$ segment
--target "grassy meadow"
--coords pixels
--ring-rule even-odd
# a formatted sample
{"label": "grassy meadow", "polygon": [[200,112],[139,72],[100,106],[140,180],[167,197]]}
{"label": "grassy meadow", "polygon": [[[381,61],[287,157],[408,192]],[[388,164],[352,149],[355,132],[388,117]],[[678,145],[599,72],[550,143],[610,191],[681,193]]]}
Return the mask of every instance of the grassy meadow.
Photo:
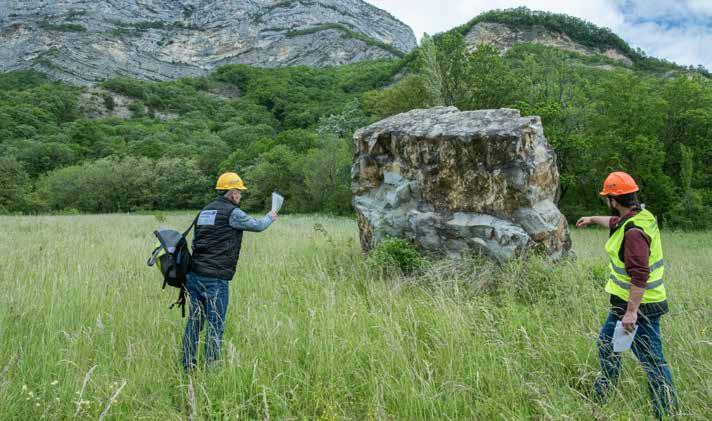
{"label": "grassy meadow", "polygon": [[[647,419],[651,416],[644,375],[631,353],[626,353],[617,396],[605,407],[592,403],[590,391],[599,366],[594,339],[607,313],[605,256],[602,247],[607,233],[594,228],[572,232],[577,259],[554,265],[535,258],[497,266],[474,259],[438,262],[416,276],[396,276],[370,264],[360,252],[356,223],[349,219],[314,216],[284,216],[266,233],[246,235],[236,278],[232,281],[222,365],[186,376],[179,365],[181,341],[185,321],[177,310],[167,310],[177,290],[161,291],[158,273],[144,264],[154,244],[152,230],[160,225],[183,229],[193,215],[179,212],[161,223],[152,215],[0,217],[0,419],[18,420],[83,418],[175,420],[180,419]],[[663,339],[678,391],[683,419],[712,419],[712,246],[710,233],[663,232],[671,312],[662,321]]]}

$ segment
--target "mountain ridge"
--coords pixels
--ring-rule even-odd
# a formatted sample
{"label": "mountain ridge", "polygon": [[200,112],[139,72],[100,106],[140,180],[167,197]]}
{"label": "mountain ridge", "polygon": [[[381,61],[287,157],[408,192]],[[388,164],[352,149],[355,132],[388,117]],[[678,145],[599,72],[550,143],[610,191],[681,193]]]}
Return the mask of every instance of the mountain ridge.
{"label": "mountain ridge", "polygon": [[524,6],[507,9],[495,9],[484,12],[468,21],[467,23],[435,35],[435,37],[450,33],[457,33],[466,38],[472,50],[480,43],[488,41],[503,52],[510,48],[513,44],[523,42],[535,43],[570,51],[589,56],[597,55],[609,58],[621,66],[659,73],[674,71],[693,71],[708,77],[712,76],[703,66],[683,66],[667,60],[647,55],[641,48],[634,48],[609,28],[601,27],[583,19],[564,14],[532,10]]}
{"label": "mountain ridge", "polygon": [[160,0],[150,2],[142,0],[72,0],[61,3],[46,4],[38,0],[11,2],[0,14],[0,41],[4,47],[0,53],[0,70],[7,71],[30,68],[40,71],[56,79],[76,84],[91,84],[115,76],[129,76],[147,80],[168,80],[188,76],[201,76],[219,66],[238,63],[266,67],[277,67],[289,65],[308,65],[319,67],[402,56],[415,48],[417,44],[411,29],[387,12],[360,0],[182,0],[178,1]]}

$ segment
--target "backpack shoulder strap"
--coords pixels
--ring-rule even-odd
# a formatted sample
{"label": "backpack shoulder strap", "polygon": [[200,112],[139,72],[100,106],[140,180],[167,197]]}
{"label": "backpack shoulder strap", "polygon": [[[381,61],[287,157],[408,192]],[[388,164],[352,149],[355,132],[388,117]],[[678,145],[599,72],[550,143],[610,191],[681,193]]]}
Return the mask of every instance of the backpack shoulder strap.
{"label": "backpack shoulder strap", "polygon": [[192,230],[197,223],[197,221],[199,217],[202,212],[202,210],[198,212],[198,213],[189,227],[182,233],[183,237],[186,237],[188,233]]}

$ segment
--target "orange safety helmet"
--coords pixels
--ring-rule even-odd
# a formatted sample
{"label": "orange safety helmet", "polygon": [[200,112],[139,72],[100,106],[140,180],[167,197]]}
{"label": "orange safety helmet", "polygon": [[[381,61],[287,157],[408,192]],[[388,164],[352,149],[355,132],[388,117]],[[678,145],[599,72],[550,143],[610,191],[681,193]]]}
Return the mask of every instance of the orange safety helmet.
{"label": "orange safety helmet", "polygon": [[601,196],[618,196],[639,191],[639,188],[632,176],[624,172],[613,172],[605,179],[603,189],[600,193]]}

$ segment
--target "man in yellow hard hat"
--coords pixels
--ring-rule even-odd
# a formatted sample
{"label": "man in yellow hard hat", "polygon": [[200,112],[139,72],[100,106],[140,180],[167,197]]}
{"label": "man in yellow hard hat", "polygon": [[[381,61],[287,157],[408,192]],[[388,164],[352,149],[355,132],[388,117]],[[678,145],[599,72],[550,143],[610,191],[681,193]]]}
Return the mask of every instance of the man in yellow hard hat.
{"label": "man in yellow hard hat", "polygon": [[609,274],[605,289],[610,295],[611,309],[599,335],[598,343],[601,373],[595,384],[596,396],[605,402],[619,375],[621,364],[621,354],[614,351],[613,340],[618,321],[629,336],[634,334],[632,350],[648,376],[650,393],[655,415],[658,419],[676,408],[676,398],[671,372],[663,354],[660,332],[660,317],[669,311],[663,277],[665,268],[660,233],[655,216],[641,205],[638,198],[639,186],[629,174],[622,172],[614,172],[607,177],[600,195],[606,198],[608,205],[614,216],[590,216],[579,219],[576,226],[581,227],[591,224],[599,225],[610,230],[610,236],[605,246],[609,259]]}
{"label": "man in yellow hard hat", "polygon": [[219,194],[217,198],[203,208],[196,219],[193,243],[193,251],[190,271],[187,275],[186,289],[190,297],[190,313],[183,338],[183,366],[188,371],[196,366],[197,344],[204,323],[207,319],[207,337],[205,345],[205,361],[207,365],[219,359],[228,301],[228,286],[235,273],[240,254],[243,231],[261,232],[268,228],[277,218],[277,214],[272,212],[259,219],[252,218],[239,208],[241,195],[246,188],[241,178],[235,173],[230,172],[220,175],[215,188]]}

